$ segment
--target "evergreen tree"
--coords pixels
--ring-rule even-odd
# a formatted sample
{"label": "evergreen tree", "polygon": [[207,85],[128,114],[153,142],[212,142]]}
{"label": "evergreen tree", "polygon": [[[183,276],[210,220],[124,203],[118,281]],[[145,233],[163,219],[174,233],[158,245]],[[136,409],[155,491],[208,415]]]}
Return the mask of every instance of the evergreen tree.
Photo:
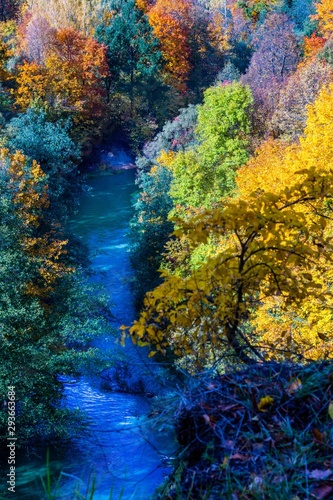
{"label": "evergreen tree", "polygon": [[109,87],[109,92],[114,91],[124,91],[129,95],[131,110],[133,113],[134,97],[134,92],[141,84],[145,84],[146,90],[156,78],[159,74],[161,61],[161,54],[159,50],[159,44],[149,24],[147,16],[139,9],[138,9],[134,0],[110,0],[109,7],[110,14],[106,17],[107,21],[100,24],[96,27],[95,35],[99,42],[104,43],[108,48],[108,60],[111,76]]}

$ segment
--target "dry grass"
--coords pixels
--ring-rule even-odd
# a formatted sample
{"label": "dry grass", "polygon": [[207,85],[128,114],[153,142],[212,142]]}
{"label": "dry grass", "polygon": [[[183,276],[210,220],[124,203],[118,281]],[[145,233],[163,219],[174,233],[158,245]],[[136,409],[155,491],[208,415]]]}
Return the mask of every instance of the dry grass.
{"label": "dry grass", "polygon": [[205,374],[190,383],[187,389],[182,395],[182,400],[176,415],[177,440],[184,446],[173,475],[160,491],[157,498],[164,499],[210,500],[221,499],[239,500],[260,499],[274,500],[333,499],[333,417],[329,413],[329,405],[333,398],[333,363],[301,365],[258,365],[239,372],[235,372],[212,378]]}

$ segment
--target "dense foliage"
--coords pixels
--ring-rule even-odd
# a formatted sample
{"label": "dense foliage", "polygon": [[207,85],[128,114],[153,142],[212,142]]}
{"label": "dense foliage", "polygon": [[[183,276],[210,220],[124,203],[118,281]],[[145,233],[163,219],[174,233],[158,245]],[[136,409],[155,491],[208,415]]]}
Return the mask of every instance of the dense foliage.
{"label": "dense foliage", "polygon": [[82,181],[79,164],[99,142],[116,132],[138,155],[138,193],[130,232],[133,293],[142,312],[132,326],[124,327],[135,342],[152,347],[151,353],[167,354],[190,373],[212,367],[220,372],[238,364],[304,362],[332,359],[333,31],[332,0],[0,0],[0,375],[0,437],[6,438],[6,386],[17,385],[19,431],[23,442],[68,434],[72,417],[62,405],[63,388],[58,376],[87,369],[95,353],[85,345],[105,327],[104,300],[87,284],[86,259],[67,227],[68,216],[75,208]]}
{"label": "dense foliage", "polygon": [[[332,62],[329,55],[331,8],[324,2],[308,6],[308,19],[297,17],[295,3],[269,2],[238,3],[230,6],[231,23],[230,44],[236,31],[239,39],[251,41],[252,56],[245,74],[240,75],[231,58],[219,75],[215,85],[206,91],[193,128],[195,141],[178,151],[161,141],[151,143],[148,149],[159,143],[160,153],[155,152],[149,176],[153,180],[155,171],[164,167],[172,174],[167,191],[159,203],[172,200],[173,206],[165,220],[174,225],[172,236],[164,245],[163,259],[154,259],[160,266],[162,284],[147,294],[140,317],[129,330],[135,342],[154,345],[153,351],[172,352],[190,369],[221,364],[228,354],[249,363],[270,359],[294,359],[313,360],[332,357],[331,299],[331,269],[332,125]],[[140,216],[149,211],[149,200],[145,207],[138,205],[137,227],[144,229],[141,238],[155,225],[153,220],[140,224]]]}
{"label": "dense foliage", "polygon": [[[8,386],[15,386],[20,407],[17,418],[18,434],[22,444],[32,438],[47,438],[66,435],[69,431],[73,418],[66,409],[61,409],[62,385],[58,379],[59,374],[73,373],[80,370],[80,361],[92,359],[93,351],[79,352],[92,336],[97,333],[103,324],[101,312],[104,304],[91,298],[83,275],[75,267],[68,248],[68,240],[64,240],[59,225],[48,217],[49,201],[49,189],[46,182],[47,178],[35,160],[30,160],[19,152],[12,154],[4,148],[1,152],[1,267],[1,298],[0,305],[1,339],[1,394],[6,394]],[[7,409],[2,405],[0,425],[2,437],[7,427]]]}

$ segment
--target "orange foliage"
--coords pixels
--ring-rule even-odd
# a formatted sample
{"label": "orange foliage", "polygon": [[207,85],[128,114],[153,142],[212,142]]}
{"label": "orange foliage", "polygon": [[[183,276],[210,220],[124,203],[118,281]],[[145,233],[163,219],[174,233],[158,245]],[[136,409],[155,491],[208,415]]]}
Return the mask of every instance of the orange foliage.
{"label": "orange foliage", "polygon": [[25,110],[29,107],[32,102],[38,99],[45,101],[47,96],[48,82],[48,76],[44,67],[32,62],[33,63],[24,62],[19,68],[19,72],[17,76],[17,81],[18,87],[16,97],[16,104]]}
{"label": "orange foliage", "polygon": [[108,69],[106,57],[106,48],[91,37],[86,37],[71,28],[65,28],[55,33],[49,47],[44,64],[40,64],[25,62],[19,69],[19,73],[17,78],[18,86],[16,102],[22,109],[27,109],[34,99],[40,99],[46,106],[68,112],[73,115],[76,122],[82,120],[88,121],[101,117],[104,109],[103,80],[108,74]]}
{"label": "orange foliage", "polygon": [[149,0],[136,0],[136,4],[138,8],[142,11],[147,14],[152,5],[152,2]]}
{"label": "orange foliage", "polygon": [[231,23],[227,24],[226,20],[223,14],[218,11],[213,12],[211,20],[208,27],[209,37],[213,46],[217,48],[222,52],[226,51],[230,49],[230,45],[229,41],[231,36]]}
{"label": "orange foliage", "polygon": [[326,39],[319,36],[314,32],[310,37],[304,37],[304,52],[305,58],[312,58],[322,49],[325,44],[327,40]]}
{"label": "orange foliage", "polygon": [[193,26],[193,22],[191,19],[191,3],[187,0],[157,0],[156,4],[151,8],[148,14],[149,21],[153,28],[156,36],[159,39],[163,56],[166,62],[165,68],[169,81],[181,91],[186,91],[186,82],[190,72],[191,66],[189,61],[190,51],[188,40],[190,30]]}

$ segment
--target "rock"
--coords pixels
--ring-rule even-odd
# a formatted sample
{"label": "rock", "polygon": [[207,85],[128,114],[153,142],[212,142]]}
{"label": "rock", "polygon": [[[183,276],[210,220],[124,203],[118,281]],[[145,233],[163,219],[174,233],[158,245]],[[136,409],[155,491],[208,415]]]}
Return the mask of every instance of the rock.
{"label": "rock", "polygon": [[123,361],[117,361],[113,366],[102,371],[100,375],[104,382],[103,386],[107,389],[116,392],[121,392],[135,394],[145,394],[149,392],[147,389],[144,379],[134,370],[129,368],[129,364]]}

